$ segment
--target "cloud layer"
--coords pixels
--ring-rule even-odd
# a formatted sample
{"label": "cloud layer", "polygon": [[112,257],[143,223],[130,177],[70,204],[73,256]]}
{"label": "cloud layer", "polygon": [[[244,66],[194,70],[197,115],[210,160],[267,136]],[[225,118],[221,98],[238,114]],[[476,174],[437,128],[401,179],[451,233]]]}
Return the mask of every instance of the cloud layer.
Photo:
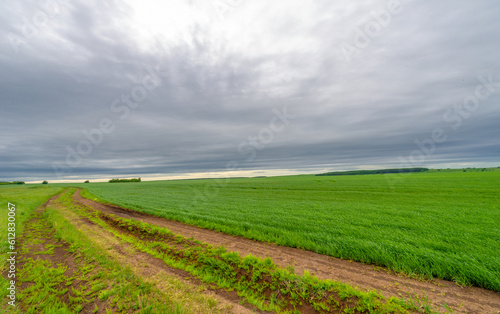
{"label": "cloud layer", "polygon": [[404,163],[421,166],[498,166],[500,162],[500,82],[500,21],[500,4],[493,1],[357,1],[291,1],[284,3],[239,0],[187,1],[182,4],[158,4],[153,0],[135,1],[7,1],[2,2],[0,25],[0,108],[0,180],[82,179],[134,175],[148,177],[223,172],[236,175],[252,171],[273,174],[373,167],[400,166]]}

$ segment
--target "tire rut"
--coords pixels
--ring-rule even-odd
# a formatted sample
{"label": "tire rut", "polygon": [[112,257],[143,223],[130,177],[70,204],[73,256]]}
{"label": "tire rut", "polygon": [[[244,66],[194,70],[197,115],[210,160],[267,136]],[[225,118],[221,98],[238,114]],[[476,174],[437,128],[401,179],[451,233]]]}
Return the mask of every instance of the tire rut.
{"label": "tire rut", "polygon": [[229,251],[235,251],[242,256],[253,255],[262,258],[270,257],[278,266],[285,268],[293,264],[296,273],[302,274],[306,269],[320,279],[328,279],[338,281],[357,286],[365,290],[378,290],[385,296],[413,298],[417,295],[422,298],[424,293],[432,303],[434,310],[444,311],[444,303],[456,313],[500,313],[500,294],[492,291],[475,287],[462,287],[453,282],[437,279],[430,281],[423,281],[398,275],[386,269],[348,260],[344,260],[304,250],[251,240],[244,238],[202,228],[115,206],[96,202],[82,197],[78,189],[73,196],[74,201],[81,204],[109,214],[135,219],[166,228],[173,232],[188,238],[192,238],[216,246],[223,246]]}
{"label": "tire rut", "polygon": [[[266,313],[247,303],[242,304],[241,299],[236,292],[229,292],[222,289],[214,289],[186,271],[168,266],[160,259],[138,250],[129,244],[120,240],[109,231],[104,229],[86,217],[82,217],[72,213],[67,213],[68,216],[74,216],[72,220],[81,222],[81,226],[85,226],[84,228],[76,227],[82,232],[90,238],[99,238],[99,243],[107,245],[101,247],[109,246],[108,251],[116,260],[130,268],[135,273],[147,281],[152,283],[159,289],[167,293],[166,288],[161,278],[172,277],[186,284],[197,287],[204,287],[201,293],[216,299],[219,305],[210,310],[197,308],[188,308],[188,313],[230,313],[237,314]],[[61,204],[57,206],[61,210]],[[62,210],[68,210],[63,207]],[[170,283],[167,287],[171,287]]]}

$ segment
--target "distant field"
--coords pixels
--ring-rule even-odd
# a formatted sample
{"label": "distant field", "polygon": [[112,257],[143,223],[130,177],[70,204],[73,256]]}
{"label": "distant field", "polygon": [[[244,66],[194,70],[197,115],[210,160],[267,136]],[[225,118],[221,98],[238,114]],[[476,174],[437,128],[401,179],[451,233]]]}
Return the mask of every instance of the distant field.
{"label": "distant field", "polygon": [[78,184],[99,199],[129,208],[248,238],[302,248],[337,257],[370,263],[413,274],[432,276],[500,291],[500,169],[470,169],[465,172],[456,170],[432,170],[423,173],[350,176],[298,176],[219,180],[181,180],[117,184],[103,183]]}

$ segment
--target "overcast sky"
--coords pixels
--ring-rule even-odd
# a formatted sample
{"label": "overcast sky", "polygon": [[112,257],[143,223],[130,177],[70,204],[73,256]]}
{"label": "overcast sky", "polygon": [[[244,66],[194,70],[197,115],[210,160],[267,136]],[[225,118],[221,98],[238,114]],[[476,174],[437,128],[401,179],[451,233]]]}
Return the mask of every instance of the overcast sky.
{"label": "overcast sky", "polygon": [[107,179],[111,177],[175,178],[223,175],[270,175],[370,168],[413,166],[444,167],[500,166],[500,2],[494,0],[308,1],[213,0],[169,1],[135,1],[3,0],[0,5],[0,180],[55,180]]}

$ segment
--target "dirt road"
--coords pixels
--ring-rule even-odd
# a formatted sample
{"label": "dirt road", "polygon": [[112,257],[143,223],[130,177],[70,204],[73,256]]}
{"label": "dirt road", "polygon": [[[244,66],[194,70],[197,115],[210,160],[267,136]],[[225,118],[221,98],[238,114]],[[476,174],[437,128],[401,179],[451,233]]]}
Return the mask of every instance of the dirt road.
{"label": "dirt road", "polygon": [[250,254],[262,258],[270,257],[274,262],[282,267],[293,265],[297,274],[302,274],[306,269],[321,279],[329,279],[343,282],[369,290],[379,290],[383,295],[408,298],[417,296],[424,300],[423,292],[432,303],[434,310],[445,312],[445,304],[456,313],[500,313],[500,294],[492,291],[474,287],[461,287],[452,282],[441,280],[425,281],[409,278],[394,274],[388,270],[352,261],[338,259],[308,251],[255,241],[173,221],[114,206],[107,205],[83,198],[78,189],[73,196],[75,202],[103,212],[113,214],[127,218],[132,218],[167,228],[176,233],[216,246],[224,246],[227,250],[238,252],[242,257]]}

